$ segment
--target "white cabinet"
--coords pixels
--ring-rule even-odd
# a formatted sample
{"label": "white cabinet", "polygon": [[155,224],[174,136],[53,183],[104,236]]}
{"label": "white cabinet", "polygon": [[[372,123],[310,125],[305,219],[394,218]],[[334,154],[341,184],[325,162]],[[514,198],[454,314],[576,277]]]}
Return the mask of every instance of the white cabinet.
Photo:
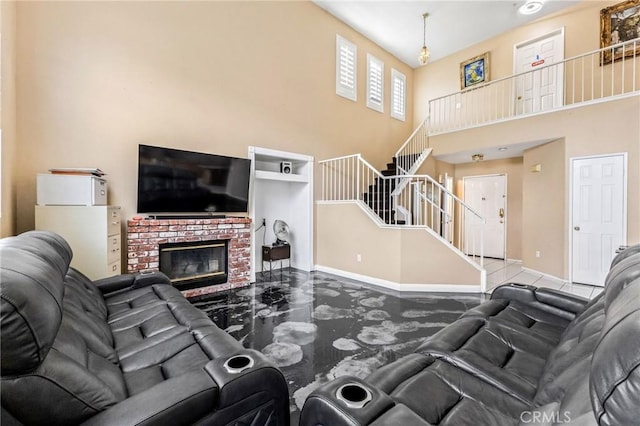
{"label": "white cabinet", "polygon": [[[262,271],[264,266],[261,261],[263,245],[271,245],[276,239],[273,230],[274,220],[283,220],[289,225],[291,244],[291,267],[307,271],[313,270],[313,174],[314,158],[307,155],[249,146],[249,157],[252,161],[252,173],[249,212],[253,222],[254,231],[260,226],[265,218],[266,226],[257,232],[252,232],[252,255],[253,263],[251,280],[255,282],[255,273]],[[289,174],[280,172],[282,162],[291,163],[292,172]]]}
{"label": "white cabinet", "polygon": [[52,231],[62,236],[70,245],[73,251],[72,266],[93,280],[121,274],[121,209],[117,206],[45,206],[37,205],[35,209],[36,229]]}

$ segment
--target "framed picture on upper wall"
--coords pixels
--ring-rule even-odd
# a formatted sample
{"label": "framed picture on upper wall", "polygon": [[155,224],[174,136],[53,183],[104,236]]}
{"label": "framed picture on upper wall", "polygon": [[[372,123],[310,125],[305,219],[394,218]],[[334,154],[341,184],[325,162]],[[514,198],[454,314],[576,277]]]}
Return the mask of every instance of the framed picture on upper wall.
{"label": "framed picture on upper wall", "polygon": [[490,71],[489,64],[489,51],[461,63],[460,66],[461,90],[467,88],[490,81],[489,80]]}
{"label": "framed picture on upper wall", "polygon": [[[602,9],[600,13],[601,21],[601,37],[600,48],[605,48],[636,39],[640,36],[640,0],[628,0],[618,4]],[[636,42],[605,50],[601,56],[601,65],[608,64],[613,61],[617,61],[627,57],[633,57],[640,54],[640,42]]]}

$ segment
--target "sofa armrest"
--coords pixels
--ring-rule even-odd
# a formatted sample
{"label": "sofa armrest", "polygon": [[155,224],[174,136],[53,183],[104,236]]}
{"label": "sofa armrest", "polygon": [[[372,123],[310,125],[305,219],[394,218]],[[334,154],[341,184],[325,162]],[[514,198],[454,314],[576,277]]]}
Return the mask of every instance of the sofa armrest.
{"label": "sofa armrest", "polygon": [[216,405],[218,389],[215,383],[208,374],[201,370],[196,370],[165,381],[143,392],[130,397],[87,420],[83,425],[109,425],[138,424],[161,424],[184,425],[192,424],[216,410]]}
{"label": "sofa armrest", "polygon": [[164,273],[157,271],[149,271],[135,274],[124,274],[105,278],[94,281],[94,283],[100,290],[104,294],[112,293],[120,290],[134,288],[140,288],[155,284],[167,284],[172,285],[170,280]]}
{"label": "sofa armrest", "polygon": [[300,422],[301,426],[327,425],[338,426],[346,425],[353,426],[368,425],[376,419],[394,407],[394,402],[387,394],[358,378],[351,376],[343,376],[321,386],[310,394],[307,398],[301,413]]}
{"label": "sofa armrest", "polygon": [[[265,398],[274,401],[275,413],[289,413],[289,396],[286,381],[281,372],[260,352],[250,349],[243,349],[230,356],[217,358],[207,363],[204,370],[209,374],[216,384],[219,390],[218,406],[220,409],[233,406],[251,395],[261,394]],[[278,418],[277,424],[281,424],[287,420]]]}
{"label": "sofa armrest", "polygon": [[534,286],[516,283],[509,283],[501,285],[494,289],[491,295],[491,299],[503,299],[512,300],[524,303],[536,302],[535,293],[537,287]]}
{"label": "sofa armrest", "polygon": [[519,302],[548,312],[570,320],[583,310],[589,300],[566,292],[545,288],[540,288],[529,285],[514,283],[509,283],[496,288],[491,295],[491,299],[504,299]]}
{"label": "sofa armrest", "polygon": [[540,288],[536,290],[535,295],[540,302],[577,314],[581,312],[589,302],[589,299],[579,296],[553,289],[545,288]]}
{"label": "sofa armrest", "polygon": [[171,281],[168,276],[163,273],[159,271],[147,271],[134,274],[134,281],[132,285],[133,288],[139,288],[144,287],[155,284],[164,284],[171,285]]}
{"label": "sofa armrest", "polygon": [[133,274],[122,274],[97,280],[93,282],[103,294],[107,294],[123,289],[128,288],[132,285],[133,281]]}
{"label": "sofa armrest", "polygon": [[[203,369],[194,370],[170,379],[126,399],[85,421],[83,425],[94,426],[136,424],[152,424],[189,425],[201,423],[206,424],[245,424],[243,416],[251,416],[257,407],[272,403],[272,425],[288,425],[289,407],[289,397],[286,382],[281,372],[276,368],[258,351],[243,349],[233,356],[217,358],[207,363]],[[243,368],[229,361],[243,356],[250,357],[254,361],[247,368]],[[226,368],[228,363],[231,367],[231,373]]]}

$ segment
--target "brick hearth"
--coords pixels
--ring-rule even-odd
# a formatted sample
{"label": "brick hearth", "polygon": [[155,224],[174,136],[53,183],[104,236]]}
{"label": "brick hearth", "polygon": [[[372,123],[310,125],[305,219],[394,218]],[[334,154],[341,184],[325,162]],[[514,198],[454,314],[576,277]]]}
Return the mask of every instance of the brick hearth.
{"label": "brick hearth", "polygon": [[217,240],[229,240],[228,267],[228,279],[227,283],[208,286],[182,291],[186,297],[192,297],[229,289],[247,286],[250,284],[250,234],[251,218],[227,218],[223,219],[152,219],[128,220],[127,239],[128,272],[133,273],[146,270],[159,270],[159,244],[172,243]]}

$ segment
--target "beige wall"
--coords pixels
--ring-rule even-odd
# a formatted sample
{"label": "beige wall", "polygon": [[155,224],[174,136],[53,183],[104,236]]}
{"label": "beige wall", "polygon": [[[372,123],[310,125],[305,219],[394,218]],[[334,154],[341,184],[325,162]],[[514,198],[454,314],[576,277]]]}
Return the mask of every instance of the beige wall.
{"label": "beige wall", "polygon": [[16,131],[16,92],[15,88],[16,68],[16,51],[15,47],[16,37],[15,21],[16,17],[16,2],[2,1],[0,5],[0,34],[2,35],[1,58],[2,67],[1,74],[1,112],[0,116],[2,133],[1,172],[1,191],[2,195],[1,204],[0,237],[15,235],[16,229],[16,152],[17,148]]}
{"label": "beige wall", "polygon": [[513,74],[513,45],[542,36],[564,27],[565,31],[565,59],[601,48],[599,31],[600,21],[599,13],[601,9],[616,3],[618,1],[584,1],[576,5],[554,15],[540,19],[460,51],[416,70],[414,74],[414,93],[415,97],[414,124],[421,122],[428,114],[428,100],[460,91],[459,67],[461,62],[488,51],[490,52],[490,79],[496,80]]}
{"label": "beige wall", "polygon": [[522,259],[522,243],[523,185],[523,160],[521,156],[515,158],[459,164],[455,165],[455,179],[456,183],[454,187],[459,189],[457,195],[464,200],[464,194],[462,182],[464,177],[498,174],[507,174],[507,222],[507,257],[510,259]]}
{"label": "beige wall", "polygon": [[402,240],[400,257],[401,283],[410,284],[472,285],[481,286],[481,272],[472,265],[469,260],[451,250],[440,240],[434,237],[425,230],[415,229],[404,229],[400,231]]}
{"label": "beige wall", "polygon": [[[565,277],[565,241],[566,237],[565,226],[566,205],[565,194],[566,188],[565,181],[567,162],[565,156],[565,140],[559,140],[526,151],[524,156],[523,195],[523,221],[527,226],[523,227],[522,233],[523,245],[523,264],[528,267],[537,270],[559,277]],[[542,167],[540,172],[531,172],[531,167],[538,164]],[[536,251],[540,251],[540,257],[536,257]]]}
{"label": "beige wall", "polygon": [[[348,272],[372,277],[397,283],[416,284],[480,285],[480,272],[465,259],[447,248],[443,242],[437,239],[423,229],[401,229],[382,228],[376,225],[357,204],[327,204],[319,203],[317,207],[316,222],[318,233],[323,235],[317,246],[317,265],[325,266]],[[359,253],[362,261],[356,260]]]}
{"label": "beige wall", "polygon": [[[409,89],[412,85],[412,70],[385,51],[310,2],[22,2],[17,6],[18,79],[18,176],[17,231],[29,230],[34,226],[35,175],[52,167],[100,167],[108,173],[110,203],[122,206],[125,219],[136,214],[137,144],[142,143],[244,157],[250,145],[308,154],[320,159],[360,152],[376,167],[383,167],[412,130],[413,100],[410,94],[407,104],[407,123],[390,118],[387,101],[383,115],[365,107],[366,54],[370,52],[385,62],[385,93],[388,101],[391,67],[405,73]],[[335,95],[335,38],[337,33],[358,45],[358,103]]]}
{"label": "beige wall", "polygon": [[[398,230],[378,227],[354,202],[347,204],[316,204],[316,225],[318,234],[323,236],[318,241],[316,251],[316,264],[349,272],[373,277],[397,283],[401,282],[400,260],[401,254],[401,235]],[[361,255],[361,262],[357,260],[357,255]]]}
{"label": "beige wall", "polygon": [[441,161],[435,160],[435,166],[434,164],[435,172],[435,176],[438,177],[441,175],[445,175],[446,174],[450,176],[455,177],[455,165]]}

